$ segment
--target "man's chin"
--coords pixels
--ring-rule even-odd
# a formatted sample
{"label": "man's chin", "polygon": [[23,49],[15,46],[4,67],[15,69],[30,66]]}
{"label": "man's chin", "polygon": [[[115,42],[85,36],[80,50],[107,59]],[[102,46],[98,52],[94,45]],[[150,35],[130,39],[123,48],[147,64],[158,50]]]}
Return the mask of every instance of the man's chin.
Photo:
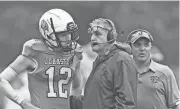
{"label": "man's chin", "polygon": [[92,51],[97,52],[99,51],[99,48],[97,46],[93,46],[92,49]]}
{"label": "man's chin", "polygon": [[144,58],[139,58],[137,59],[141,62],[143,62],[147,61],[147,58],[143,57]]}

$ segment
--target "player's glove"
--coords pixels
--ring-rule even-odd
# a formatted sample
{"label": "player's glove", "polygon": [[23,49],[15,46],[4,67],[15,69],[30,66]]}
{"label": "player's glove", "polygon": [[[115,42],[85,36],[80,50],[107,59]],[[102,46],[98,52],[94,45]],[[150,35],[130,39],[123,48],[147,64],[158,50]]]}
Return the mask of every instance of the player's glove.
{"label": "player's glove", "polygon": [[41,109],[37,107],[36,107],[32,104],[31,103],[29,100],[26,99],[22,101],[20,105],[21,105],[22,109]]}

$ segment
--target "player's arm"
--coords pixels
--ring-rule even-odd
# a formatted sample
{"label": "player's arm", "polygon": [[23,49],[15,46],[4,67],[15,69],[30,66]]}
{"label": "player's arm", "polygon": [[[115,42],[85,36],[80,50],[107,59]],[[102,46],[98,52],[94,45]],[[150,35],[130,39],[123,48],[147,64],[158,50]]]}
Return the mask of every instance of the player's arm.
{"label": "player's arm", "polygon": [[76,47],[74,58],[73,56],[73,61],[72,68],[74,72],[73,73],[74,77],[73,75],[72,84],[71,83],[72,86],[71,93],[72,95],[76,95],[80,96],[82,91],[82,77],[80,64],[81,64],[82,57],[82,53],[83,51],[80,45],[78,43],[77,49]]}
{"label": "player's arm", "polygon": [[[83,79],[82,81],[83,77],[82,79],[82,74],[78,74],[76,75],[75,76],[73,80],[72,81],[71,88],[70,99],[70,103],[69,101],[70,105],[70,109],[82,109],[83,95],[82,96],[83,86]],[[75,73],[82,73],[76,70],[77,72]],[[79,63],[78,67],[80,65]]]}
{"label": "player's arm", "polygon": [[83,97],[84,96],[77,96],[79,97],[75,96],[71,95],[73,96],[70,96],[70,103],[69,101],[70,105],[70,109],[82,109]]}
{"label": "player's arm", "polygon": [[29,65],[28,64],[32,61],[30,60],[25,57],[21,55],[17,57],[14,62],[11,63],[6,69],[1,72],[0,77],[0,86],[4,93],[5,94],[12,100],[16,102],[20,103],[20,101],[18,101],[18,99],[13,88],[11,87],[10,82],[19,74],[23,72],[25,72]]}
{"label": "player's arm", "polygon": [[13,101],[19,104],[21,104],[24,99],[22,96],[18,95],[18,94],[12,87],[10,83],[13,79],[15,79],[17,75],[24,72],[28,72],[31,69],[35,68],[35,63],[33,59],[29,57],[28,53],[29,55],[30,51],[29,53],[29,47],[26,42],[24,45],[22,54],[17,57],[9,66],[0,73],[0,88],[7,97]]}
{"label": "player's arm", "polygon": [[[132,87],[130,82],[129,79],[130,79],[128,75],[128,73],[136,73],[135,67],[134,66],[130,60],[126,59],[120,59],[123,57],[119,57],[119,58],[116,62],[116,69],[114,71],[113,79],[115,95],[117,96],[115,96],[116,102],[116,109],[135,109],[136,107],[136,93],[133,93],[133,89],[136,85],[133,87]],[[136,77],[132,78],[132,79],[136,80]],[[136,83],[137,82],[133,83],[136,84]]]}

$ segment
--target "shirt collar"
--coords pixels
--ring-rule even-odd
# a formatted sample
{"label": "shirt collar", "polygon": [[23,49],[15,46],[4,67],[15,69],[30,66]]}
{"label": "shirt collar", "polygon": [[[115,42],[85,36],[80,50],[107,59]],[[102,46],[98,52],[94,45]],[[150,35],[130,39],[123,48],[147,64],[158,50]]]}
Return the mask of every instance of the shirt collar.
{"label": "shirt collar", "polygon": [[150,65],[149,68],[150,69],[154,72],[158,69],[158,67],[156,63],[157,62],[155,62],[151,59]]}
{"label": "shirt collar", "polygon": [[113,46],[108,49],[105,53],[105,54],[100,57],[99,56],[98,54],[97,58],[98,60],[102,61],[108,59],[110,57],[118,50],[116,46],[113,45]]}
{"label": "shirt collar", "polygon": [[[149,70],[150,69],[155,73],[156,70],[157,72],[158,67],[156,63],[156,62],[151,59],[150,60]],[[133,59],[133,55],[129,55],[132,57]],[[139,73],[140,73],[140,72],[139,71]]]}

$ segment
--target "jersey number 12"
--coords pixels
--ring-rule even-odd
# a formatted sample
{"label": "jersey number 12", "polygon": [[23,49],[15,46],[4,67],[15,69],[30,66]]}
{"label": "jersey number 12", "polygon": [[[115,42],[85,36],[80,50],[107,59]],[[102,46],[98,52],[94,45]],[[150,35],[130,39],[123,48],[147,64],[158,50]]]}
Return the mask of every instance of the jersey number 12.
{"label": "jersey number 12", "polygon": [[[66,95],[68,95],[68,91],[67,89],[63,89],[63,85],[67,85],[72,75],[71,73],[71,69],[66,67],[62,67],[59,72],[61,76],[62,75],[63,75],[67,73],[67,75],[68,75],[66,79],[63,79],[59,80],[58,84],[59,96],[61,98],[65,98],[69,97]],[[53,86],[54,82],[53,84],[54,79],[55,67],[49,67],[48,71],[47,69],[46,72],[47,76],[48,74],[49,83],[48,81],[49,88],[49,92],[47,94],[48,97],[57,97],[57,94],[54,90],[54,84]]]}

